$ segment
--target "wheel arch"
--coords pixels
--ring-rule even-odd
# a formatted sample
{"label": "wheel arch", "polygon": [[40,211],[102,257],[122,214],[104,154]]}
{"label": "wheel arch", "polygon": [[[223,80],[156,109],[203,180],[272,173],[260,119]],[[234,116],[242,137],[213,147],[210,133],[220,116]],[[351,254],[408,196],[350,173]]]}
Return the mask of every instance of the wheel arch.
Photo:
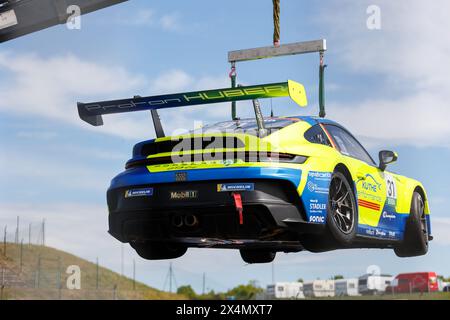
{"label": "wheel arch", "polygon": [[[423,186],[419,184],[420,185],[415,186],[414,190],[413,190],[412,194],[415,192],[419,193],[423,198],[425,205],[425,212],[426,214],[430,214],[430,212],[428,202],[428,198],[425,190]],[[412,195],[410,196],[412,197]]]}
{"label": "wheel arch", "polygon": [[346,178],[348,182],[351,186],[353,189],[356,198],[356,188],[352,175],[350,171],[346,165],[342,163],[339,163],[335,166],[334,171],[335,172],[339,172],[343,174]]}

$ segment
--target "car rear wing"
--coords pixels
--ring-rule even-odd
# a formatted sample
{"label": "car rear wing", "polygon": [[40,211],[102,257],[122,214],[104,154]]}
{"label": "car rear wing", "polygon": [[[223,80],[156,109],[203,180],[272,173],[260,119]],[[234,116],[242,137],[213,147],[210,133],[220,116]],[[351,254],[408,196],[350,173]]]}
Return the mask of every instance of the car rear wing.
{"label": "car rear wing", "polygon": [[136,96],[133,98],[117,100],[87,103],[78,103],[78,112],[81,119],[94,126],[99,126],[103,125],[103,120],[102,115],[120,113],[180,107],[218,103],[235,101],[252,100],[267,98],[289,97],[299,105],[303,107],[307,107],[307,98],[305,89],[303,85],[291,80],[285,82],[259,85],[201,91],[164,95],[145,97]]}

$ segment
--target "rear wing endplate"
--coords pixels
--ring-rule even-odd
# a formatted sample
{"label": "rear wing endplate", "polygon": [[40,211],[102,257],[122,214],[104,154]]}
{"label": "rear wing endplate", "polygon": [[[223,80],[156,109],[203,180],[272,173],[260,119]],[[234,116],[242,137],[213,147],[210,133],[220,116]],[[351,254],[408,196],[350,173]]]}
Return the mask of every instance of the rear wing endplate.
{"label": "rear wing endplate", "polygon": [[87,103],[78,103],[78,112],[81,119],[94,126],[99,126],[103,125],[102,115],[120,113],[180,107],[237,101],[283,97],[289,97],[302,107],[307,107],[307,98],[305,89],[303,85],[289,79],[287,82],[275,83],[234,88],[229,88],[174,94],[145,97],[136,97],[127,99]]}

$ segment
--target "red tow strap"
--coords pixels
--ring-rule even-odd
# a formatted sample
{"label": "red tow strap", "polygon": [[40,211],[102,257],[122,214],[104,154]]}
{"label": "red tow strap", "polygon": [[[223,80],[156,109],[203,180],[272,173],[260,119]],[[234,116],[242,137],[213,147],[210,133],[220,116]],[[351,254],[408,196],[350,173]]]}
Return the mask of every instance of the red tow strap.
{"label": "red tow strap", "polygon": [[241,194],[233,192],[232,195],[233,196],[236,209],[239,215],[239,224],[242,225],[244,224],[243,217],[243,208]]}

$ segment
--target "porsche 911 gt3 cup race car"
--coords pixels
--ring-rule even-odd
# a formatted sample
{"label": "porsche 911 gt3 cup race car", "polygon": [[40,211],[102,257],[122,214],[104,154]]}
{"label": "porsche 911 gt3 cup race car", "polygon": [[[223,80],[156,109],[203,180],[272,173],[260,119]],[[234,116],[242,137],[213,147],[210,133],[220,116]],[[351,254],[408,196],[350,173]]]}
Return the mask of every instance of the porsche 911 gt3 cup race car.
{"label": "porsche 911 gt3 cup race car", "polygon": [[[298,252],[304,250],[319,252],[348,248],[392,248],[399,257],[426,255],[431,234],[428,200],[424,187],[418,181],[387,171],[387,165],[397,160],[397,154],[390,151],[380,151],[378,164],[350,132],[335,122],[321,118],[301,116],[263,118],[257,99],[289,96],[302,107],[308,104],[304,87],[298,83],[289,81],[285,83],[185,93],[162,96],[109,101],[78,105],[80,118],[93,125],[102,125],[102,114],[134,111],[151,110],[158,138],[139,143],[134,146],[132,159],[126,163],[126,169],[112,180],[107,196],[109,212],[109,233],[122,242],[129,243],[144,259],[171,259],[183,256],[189,247],[239,249],[244,261],[250,263],[272,262],[277,252]],[[181,136],[165,137],[156,109],[231,101],[254,100],[255,119],[237,119],[210,125]]]}

